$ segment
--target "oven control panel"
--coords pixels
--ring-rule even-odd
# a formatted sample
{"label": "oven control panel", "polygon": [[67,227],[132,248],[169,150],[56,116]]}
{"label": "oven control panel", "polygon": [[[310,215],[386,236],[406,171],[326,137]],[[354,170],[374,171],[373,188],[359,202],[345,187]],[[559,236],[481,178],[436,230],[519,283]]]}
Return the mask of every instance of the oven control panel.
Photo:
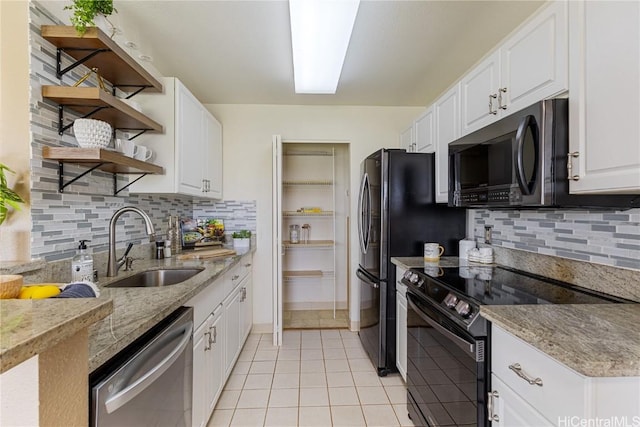
{"label": "oven control panel", "polygon": [[470,325],[479,316],[479,309],[477,305],[458,293],[450,289],[427,276],[411,270],[407,270],[402,278],[402,282],[429,301],[433,304],[439,307],[441,312],[453,319],[456,319],[466,325]]}

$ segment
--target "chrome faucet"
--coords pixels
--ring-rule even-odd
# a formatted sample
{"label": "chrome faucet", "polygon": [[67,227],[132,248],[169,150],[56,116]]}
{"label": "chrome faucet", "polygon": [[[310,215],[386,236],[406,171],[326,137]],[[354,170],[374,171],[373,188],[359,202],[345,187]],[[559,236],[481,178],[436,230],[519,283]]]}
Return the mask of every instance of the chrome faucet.
{"label": "chrome faucet", "polygon": [[151,220],[147,213],[137,207],[127,206],[116,211],[111,218],[109,226],[109,249],[108,258],[107,277],[113,277],[117,275],[118,271],[126,261],[127,255],[133,244],[129,244],[125,253],[120,259],[116,260],[115,238],[116,224],[121,215],[127,212],[133,212],[138,214],[144,219],[146,231],[149,236],[154,235],[155,231]]}

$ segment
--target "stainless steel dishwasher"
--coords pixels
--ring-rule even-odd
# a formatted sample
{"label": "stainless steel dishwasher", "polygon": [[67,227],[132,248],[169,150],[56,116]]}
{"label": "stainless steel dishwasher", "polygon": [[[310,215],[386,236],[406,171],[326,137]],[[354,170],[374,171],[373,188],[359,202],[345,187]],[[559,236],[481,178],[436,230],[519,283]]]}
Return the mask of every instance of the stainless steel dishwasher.
{"label": "stainless steel dishwasher", "polygon": [[193,308],[181,307],[174,312],[96,371],[90,375],[90,425],[102,427],[116,426],[120,427],[129,426],[141,427],[148,426],[191,426],[192,412],[192,356]]}

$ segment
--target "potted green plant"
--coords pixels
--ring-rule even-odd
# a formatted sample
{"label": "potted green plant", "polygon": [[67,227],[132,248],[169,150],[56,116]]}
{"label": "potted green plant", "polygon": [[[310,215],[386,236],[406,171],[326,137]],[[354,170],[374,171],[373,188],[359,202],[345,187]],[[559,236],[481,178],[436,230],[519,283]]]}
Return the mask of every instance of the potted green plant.
{"label": "potted green plant", "polygon": [[85,34],[88,26],[96,26],[94,19],[101,18],[105,19],[110,29],[111,34],[110,35],[111,39],[115,35],[116,29],[114,25],[106,18],[114,12],[117,12],[113,5],[113,0],[73,0],[71,5],[65,6],[64,10],[73,10],[73,15],[71,21],[77,32],[81,36]]}
{"label": "potted green plant", "polygon": [[0,162],[0,225],[4,222],[7,217],[9,207],[12,207],[13,209],[20,210],[20,204],[24,203],[23,198],[10,188],[8,186],[5,171],[15,173],[15,172],[5,165]]}
{"label": "potted green plant", "polygon": [[233,239],[233,244],[235,248],[246,248],[250,246],[251,232],[252,231],[246,230],[235,231],[232,235]]}

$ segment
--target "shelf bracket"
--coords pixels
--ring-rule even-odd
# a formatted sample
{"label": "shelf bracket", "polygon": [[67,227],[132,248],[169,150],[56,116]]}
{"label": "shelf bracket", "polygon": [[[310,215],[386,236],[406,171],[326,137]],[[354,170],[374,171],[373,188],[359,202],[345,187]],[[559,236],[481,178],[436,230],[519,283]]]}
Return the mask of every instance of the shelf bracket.
{"label": "shelf bracket", "polygon": [[89,169],[81,174],[77,176],[65,183],[64,180],[64,162],[60,161],[58,162],[59,176],[59,193],[63,193],[65,188],[95,170],[101,166],[106,163],[99,163]]}
{"label": "shelf bracket", "polygon": [[133,136],[127,139],[130,141],[142,135],[147,132],[147,129],[144,129],[140,131],[140,132]]}
{"label": "shelf bracket", "polygon": [[126,185],[119,189],[118,190],[117,179],[117,175],[115,172],[113,175],[113,179],[114,187],[113,185],[114,192],[113,196],[117,196],[119,192],[123,191],[124,190],[142,178],[148,174],[146,173],[145,173],[141,175],[134,180],[130,182]]}
{"label": "shelf bracket", "polygon": [[[56,74],[57,78],[62,78],[63,75],[86,62],[88,60],[100,53],[106,52],[110,52],[110,49],[95,49],[73,48],[58,48],[56,56]],[[85,51],[89,51],[90,53],[84,57],[74,62],[66,68],[61,69],[62,65],[62,53],[66,50]]]}
{"label": "shelf bracket", "polygon": [[[73,126],[73,120],[69,125],[64,125],[64,105],[58,105],[58,131],[59,135],[63,135],[64,132]],[[81,117],[82,118],[87,118],[102,110],[111,107],[99,106],[93,110]]]}

